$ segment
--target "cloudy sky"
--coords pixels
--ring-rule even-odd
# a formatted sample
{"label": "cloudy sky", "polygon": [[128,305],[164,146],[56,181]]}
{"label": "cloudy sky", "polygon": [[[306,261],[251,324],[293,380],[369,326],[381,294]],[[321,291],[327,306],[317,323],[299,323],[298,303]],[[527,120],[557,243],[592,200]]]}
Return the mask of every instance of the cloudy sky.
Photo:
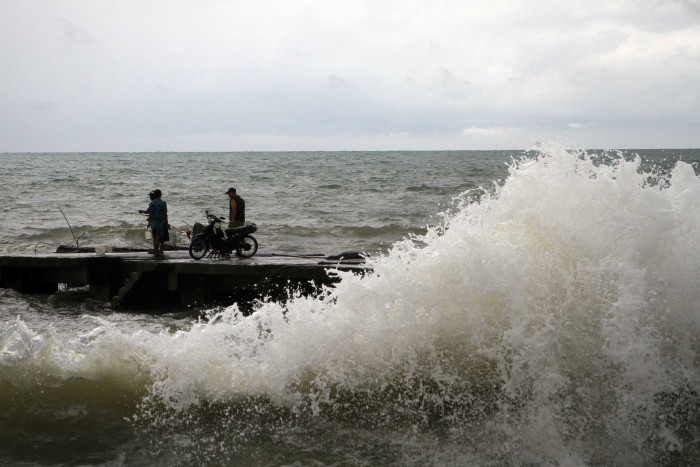
{"label": "cloudy sky", "polygon": [[700,0],[169,0],[76,0],[0,0],[0,152],[51,151],[147,151],[528,149],[542,139],[578,148],[700,148]]}

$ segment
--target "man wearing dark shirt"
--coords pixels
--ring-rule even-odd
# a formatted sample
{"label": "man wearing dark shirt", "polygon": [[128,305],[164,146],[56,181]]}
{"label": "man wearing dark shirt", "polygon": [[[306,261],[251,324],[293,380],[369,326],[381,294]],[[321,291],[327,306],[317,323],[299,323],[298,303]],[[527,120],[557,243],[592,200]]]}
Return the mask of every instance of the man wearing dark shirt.
{"label": "man wearing dark shirt", "polygon": [[152,192],[153,198],[147,210],[138,212],[149,213],[149,222],[153,235],[154,255],[159,256],[163,256],[163,243],[169,239],[168,232],[169,226],[167,206],[166,202],[161,199],[162,195],[161,190],[157,189]]}
{"label": "man wearing dark shirt", "polygon": [[236,188],[230,188],[226,193],[229,197],[229,228],[243,226],[245,222],[245,201],[236,194]]}

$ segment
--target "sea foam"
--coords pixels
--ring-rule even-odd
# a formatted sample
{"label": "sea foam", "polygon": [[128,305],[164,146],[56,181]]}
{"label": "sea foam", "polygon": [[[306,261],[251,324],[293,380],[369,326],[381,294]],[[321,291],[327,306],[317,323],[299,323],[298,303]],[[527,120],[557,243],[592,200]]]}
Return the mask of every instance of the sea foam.
{"label": "sea foam", "polygon": [[298,414],[346,418],[376,425],[412,424],[415,430],[444,425],[463,434],[487,433],[486,440],[508,440],[494,456],[503,460],[515,452],[525,461],[626,462],[695,449],[691,435],[697,432],[699,321],[700,289],[700,212],[694,206],[700,196],[700,181],[690,165],[680,161],[668,174],[641,170],[641,160],[608,155],[598,156],[558,149],[512,162],[507,179],[476,202],[465,192],[440,227],[430,228],[427,235],[398,242],[388,254],[372,261],[374,272],[364,278],[345,273],[341,283],[321,298],[297,298],[284,305],[264,302],[251,317],[243,317],[233,308],[164,340],[154,354],[152,397],[180,409],[201,402],[261,396]]}

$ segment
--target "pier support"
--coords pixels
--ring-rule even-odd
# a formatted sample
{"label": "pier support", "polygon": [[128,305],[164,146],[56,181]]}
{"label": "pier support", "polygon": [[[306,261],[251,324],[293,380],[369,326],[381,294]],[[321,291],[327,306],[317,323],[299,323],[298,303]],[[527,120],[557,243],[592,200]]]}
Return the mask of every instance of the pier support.
{"label": "pier support", "polygon": [[56,293],[59,284],[66,284],[70,287],[89,286],[90,296],[124,309],[170,309],[174,306],[202,306],[238,304],[244,308],[257,300],[269,299],[283,302],[292,295],[312,295],[337,281],[332,272],[336,269],[350,270],[363,274],[369,269],[360,261],[345,262],[320,256],[258,256],[248,259],[234,258],[226,261],[206,260],[197,261],[190,259],[186,252],[166,252],[165,259],[157,259],[146,253],[110,253],[99,255],[92,253],[68,253],[27,256],[0,256],[0,287],[16,289],[19,293]]}

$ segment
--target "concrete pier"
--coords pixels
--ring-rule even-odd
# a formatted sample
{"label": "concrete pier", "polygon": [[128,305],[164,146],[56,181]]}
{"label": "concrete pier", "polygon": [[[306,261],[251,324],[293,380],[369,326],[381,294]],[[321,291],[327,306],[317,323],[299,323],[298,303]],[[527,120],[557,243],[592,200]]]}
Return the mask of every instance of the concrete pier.
{"label": "concrete pier", "polygon": [[229,260],[192,260],[186,251],[166,251],[164,258],[156,258],[145,252],[113,253],[62,253],[0,256],[0,287],[13,289],[24,294],[52,294],[61,287],[88,287],[91,297],[121,308],[163,308],[175,306],[201,306],[238,304],[243,308],[249,307],[254,301],[268,297],[282,302],[291,294],[315,295],[324,285],[331,285],[338,280],[333,272],[337,270],[349,270],[363,275],[368,269],[361,260],[330,259],[320,255],[260,255],[247,259],[234,257]]}

